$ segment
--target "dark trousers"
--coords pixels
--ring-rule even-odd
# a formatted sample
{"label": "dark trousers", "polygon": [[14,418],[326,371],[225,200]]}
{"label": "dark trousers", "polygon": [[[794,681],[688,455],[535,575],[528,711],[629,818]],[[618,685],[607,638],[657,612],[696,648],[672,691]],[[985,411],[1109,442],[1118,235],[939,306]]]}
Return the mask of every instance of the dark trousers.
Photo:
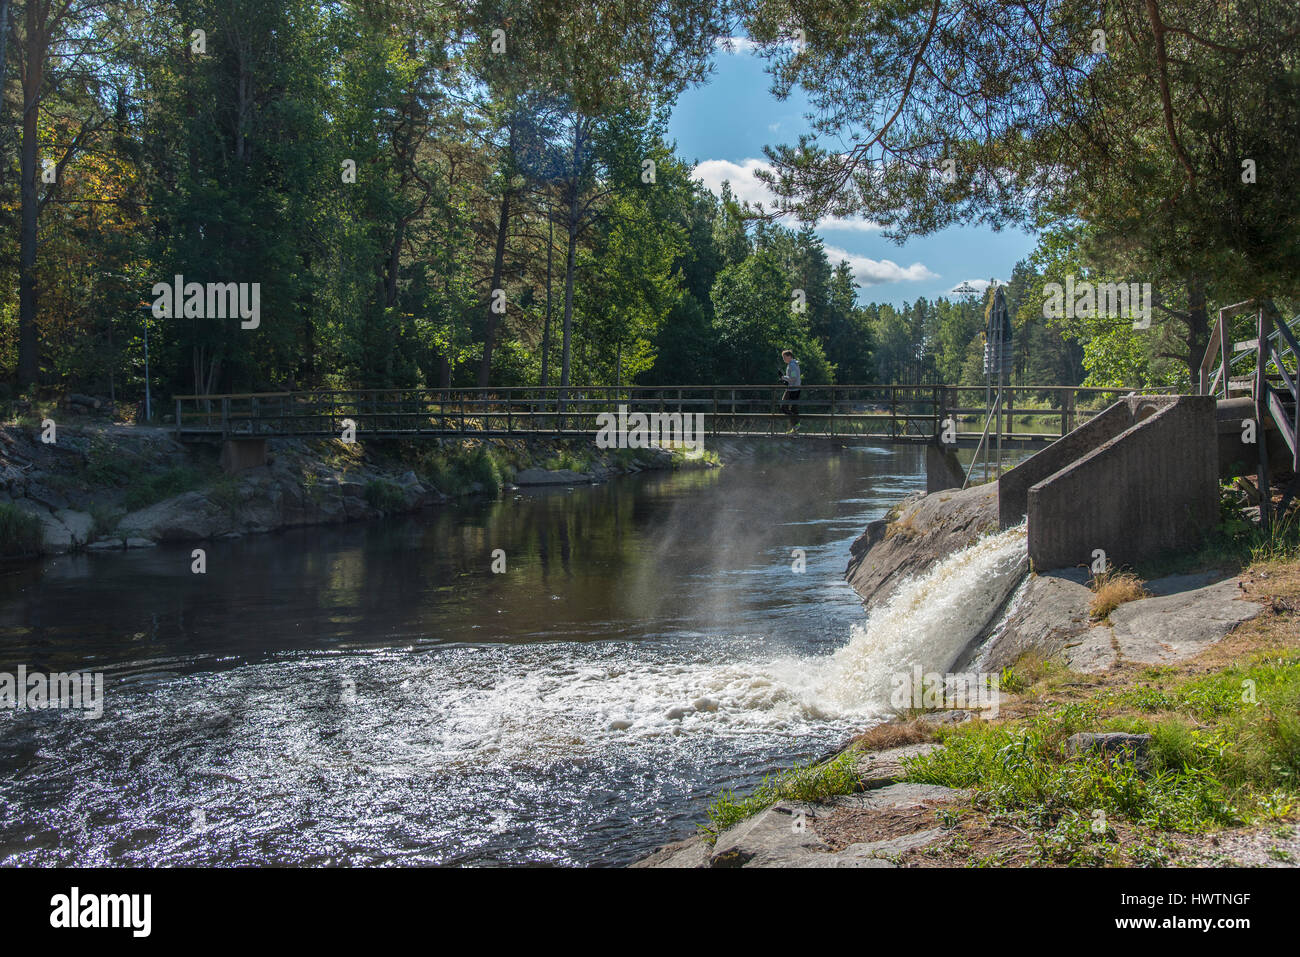
{"label": "dark trousers", "polygon": [[[790,418],[792,425],[797,425],[799,420],[799,415],[797,406],[793,404],[782,404],[779,410]],[[799,398],[801,390],[797,389],[785,391],[782,397],[782,403],[792,403]]]}

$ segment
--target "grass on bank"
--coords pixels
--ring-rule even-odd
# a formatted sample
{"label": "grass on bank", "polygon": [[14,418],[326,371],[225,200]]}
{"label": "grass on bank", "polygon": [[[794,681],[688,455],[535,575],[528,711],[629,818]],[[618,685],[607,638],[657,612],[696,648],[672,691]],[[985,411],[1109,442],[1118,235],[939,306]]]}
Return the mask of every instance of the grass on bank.
{"label": "grass on bank", "polygon": [[369,506],[384,512],[396,512],[402,510],[406,503],[406,497],[401,487],[390,481],[382,479],[374,479],[367,483],[363,492],[365,500]]}
{"label": "grass on bank", "polygon": [[1093,620],[1104,621],[1112,611],[1125,603],[1148,597],[1143,581],[1133,573],[1109,568],[1107,571],[1097,575],[1088,583],[1094,594],[1089,606],[1090,615]]}
{"label": "grass on bank", "polygon": [[11,504],[0,504],[0,558],[23,558],[39,555],[43,550],[43,527],[39,518],[34,514]]}
{"label": "grass on bank", "polygon": [[672,447],[671,452],[671,467],[676,470],[692,463],[703,463],[714,467],[722,465],[720,455],[716,451],[702,449],[695,451],[680,447]]}
{"label": "grass on bank", "polygon": [[[1001,673],[1002,719],[949,726],[900,721],[870,729],[853,742],[855,749],[876,750],[937,738],[944,748],[904,761],[907,781],[973,790],[972,806],[942,812],[966,827],[921,855],[974,866],[1019,863],[1083,866],[1160,865],[1196,836],[1234,827],[1294,827],[1300,815],[1300,557],[1251,564],[1246,574],[1253,597],[1264,599],[1264,612],[1191,661],[1158,667],[1124,666],[1114,674],[1081,676],[1057,661],[1031,652]],[[823,767],[803,767],[766,781],[751,795],[720,794],[708,810],[711,837],[799,790],[824,798],[858,788],[848,751]],[[1148,763],[1140,765],[1094,753],[1068,757],[1065,739],[1079,731],[1117,731],[1152,734]],[[1011,837],[1000,851],[984,854],[998,832]],[[818,788],[798,787],[811,780]]]}
{"label": "grass on bank", "polygon": [[[1055,700],[1025,718],[998,724],[980,721],[938,731],[945,748],[907,761],[908,781],[974,789],[976,808],[1010,816],[1077,850],[1079,837],[1106,843],[1109,825],[1093,829],[1092,822],[1120,821],[1153,831],[1198,834],[1229,826],[1265,824],[1292,818],[1300,807],[1300,653],[1290,618],[1290,649],[1265,648],[1216,672],[1199,676],[1174,668],[1148,668],[1138,674],[1140,684],[1108,686],[1074,700]],[[1149,768],[1092,754],[1067,759],[1063,742],[1078,731],[1119,731],[1152,734]],[[1101,860],[1076,861],[1049,854],[1051,860],[1063,863],[1106,863]],[[1088,826],[1083,836],[1071,832],[1080,822]]]}
{"label": "grass on bank", "polygon": [[122,503],[128,512],[144,508],[171,497],[199,488],[207,477],[198,470],[187,466],[177,466],[155,473],[134,477],[126,490]]}
{"label": "grass on bank", "polygon": [[709,807],[707,813],[709,822],[705,829],[714,839],[724,831],[779,801],[785,800],[815,802],[835,795],[850,793],[858,789],[859,778],[856,771],[853,752],[847,751],[825,763],[801,765],[775,776],[769,776],[750,794],[740,797],[730,790],[722,792]]}
{"label": "grass on bank", "polygon": [[414,470],[424,482],[446,495],[459,496],[469,494],[477,484],[485,494],[495,495],[505,483],[513,477],[516,467],[510,455],[502,450],[486,444],[473,446],[442,445],[421,451],[416,460]]}

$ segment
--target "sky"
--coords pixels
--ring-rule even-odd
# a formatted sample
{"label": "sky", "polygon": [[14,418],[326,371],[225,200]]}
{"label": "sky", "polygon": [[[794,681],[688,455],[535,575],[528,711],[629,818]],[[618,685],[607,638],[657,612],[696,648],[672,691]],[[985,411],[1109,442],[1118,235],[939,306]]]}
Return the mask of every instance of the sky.
{"label": "sky", "polygon": [[[799,133],[807,131],[807,101],[797,88],[785,102],[775,99],[762,60],[748,50],[745,41],[737,41],[731,51],[719,48],[715,71],[706,84],[683,92],[674,109],[669,126],[669,138],[676,141],[678,155],[695,166],[695,177],[716,193],[727,180],[738,198],[771,201],[765,186],[753,177],[753,169],[765,163],[762,146],[795,142]],[[983,291],[990,279],[1006,280],[1017,261],[1028,256],[1036,244],[1032,236],[1010,228],[997,233],[986,227],[956,227],[907,241],[901,246],[883,237],[877,228],[864,221],[823,221],[816,226],[833,266],[848,259],[859,286],[859,301],[904,304],[920,297],[937,298],[965,282]]]}

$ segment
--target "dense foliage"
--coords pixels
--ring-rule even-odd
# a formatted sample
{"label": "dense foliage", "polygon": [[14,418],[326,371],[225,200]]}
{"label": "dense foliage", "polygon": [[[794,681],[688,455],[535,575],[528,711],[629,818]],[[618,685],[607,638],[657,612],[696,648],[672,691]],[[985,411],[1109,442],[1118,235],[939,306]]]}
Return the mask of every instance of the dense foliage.
{"label": "dense foliage", "polygon": [[[813,230],[704,190],[664,134],[678,92],[706,77],[719,37],[746,30],[770,59],[778,93],[801,84],[818,112],[810,139],[771,151],[774,186],[792,216],[865,214],[901,238],[960,222],[1019,223],[1043,234],[1041,250],[1007,277],[1017,325],[1017,379],[1041,384],[1186,382],[1199,359],[1214,306],[1243,297],[1296,293],[1297,6],[1281,0],[1083,3],[1073,0],[829,3],[818,0],[606,0],[592,7],[554,0],[0,0],[0,388],[12,396],[47,387],[139,401],[147,374],[155,395],[336,386],[774,382],[779,348],[794,348],[809,382],[981,382],[982,297],[863,305],[849,264],[831,262]],[[1082,278],[1154,281],[1160,301],[1154,327],[1044,319],[1043,286],[1068,271]],[[246,329],[238,315],[155,315],[155,284],[183,282],[259,284],[260,321]],[[832,137],[861,143],[847,155],[821,145]],[[1258,165],[1258,178],[1242,182],[1243,157]],[[1109,46],[1099,54],[1093,32],[1104,22]]]}

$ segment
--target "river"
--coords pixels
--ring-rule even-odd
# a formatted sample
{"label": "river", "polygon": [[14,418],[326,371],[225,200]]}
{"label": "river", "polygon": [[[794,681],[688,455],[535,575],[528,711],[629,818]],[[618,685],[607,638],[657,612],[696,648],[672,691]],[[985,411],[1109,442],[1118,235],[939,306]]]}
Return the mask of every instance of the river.
{"label": "river", "polygon": [[[368,524],[296,531],[207,544],[205,574],[193,574],[190,546],[60,558],[6,570],[0,580],[0,671],[102,671],[106,706],[98,720],[54,710],[0,711],[0,863],[12,865],[452,865],[625,864],[665,841],[690,835],[719,789],[748,790],[765,775],[824,752],[884,713],[883,702],[833,661],[862,629],[865,613],[843,576],[850,542],[900,496],[925,484],[921,449],[862,446],[786,460],[778,453],[735,461],[723,469],[629,476],[598,486],[510,492],[493,501]],[[505,572],[493,572],[493,549],[504,551]]]}

